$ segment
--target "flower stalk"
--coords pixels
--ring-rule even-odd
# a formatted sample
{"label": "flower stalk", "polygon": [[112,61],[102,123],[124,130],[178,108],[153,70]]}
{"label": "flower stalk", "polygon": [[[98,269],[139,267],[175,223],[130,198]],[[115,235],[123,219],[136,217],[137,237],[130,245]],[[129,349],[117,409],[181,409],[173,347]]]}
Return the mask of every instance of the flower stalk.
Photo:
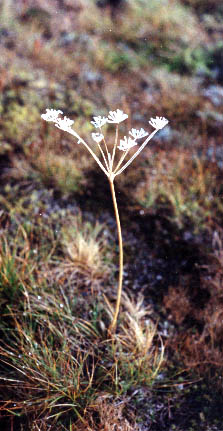
{"label": "flower stalk", "polygon": [[[148,136],[148,132],[143,129],[138,130],[133,128],[129,133],[129,137],[124,136],[124,139],[120,139],[120,142],[118,146],[118,127],[121,122],[128,118],[128,115],[119,109],[115,111],[110,111],[108,117],[93,117],[93,121],[91,122],[95,128],[100,130],[100,133],[92,133],[92,138],[97,144],[102,156],[102,162],[88,144],[71,128],[74,122],[66,117],[62,118],[58,116],[64,113],[53,109],[47,109],[45,114],[40,115],[46,121],[54,123],[56,127],[73,135],[77,140],[77,144],[83,144],[92,156],[101,169],[108,178],[110,186],[114,209],[117,227],[119,247],[119,275],[115,309],[112,321],[108,330],[110,334],[114,333],[116,329],[121,300],[123,280],[123,245],[121,227],[119,214],[115,191],[114,182],[115,177],[123,172],[133,161],[137,157],[147,144],[157,132],[168,124],[168,120],[166,118],[162,117],[151,118],[149,123],[155,130]],[[102,127],[107,123],[116,124],[115,141],[113,146],[112,155],[109,151],[104,135],[102,132]],[[123,164],[125,158],[130,150],[137,145],[137,140],[147,137],[135,153],[130,158],[125,164]],[[115,168],[116,151],[118,149],[123,152]],[[100,144],[103,141],[105,148],[105,153]]]}
{"label": "flower stalk", "polygon": [[118,234],[119,250],[119,276],[117,293],[116,300],[116,304],[112,322],[109,328],[109,332],[111,333],[115,330],[120,306],[122,289],[123,277],[123,245],[121,227],[119,214],[114,185],[114,181],[111,176],[110,178],[109,176],[109,180],[111,192],[113,203],[116,221]]}

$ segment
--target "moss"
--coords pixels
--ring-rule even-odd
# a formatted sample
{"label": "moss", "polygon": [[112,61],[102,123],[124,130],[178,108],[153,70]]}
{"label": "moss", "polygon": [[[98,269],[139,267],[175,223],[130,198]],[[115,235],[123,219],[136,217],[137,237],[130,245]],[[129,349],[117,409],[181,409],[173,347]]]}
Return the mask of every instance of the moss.
{"label": "moss", "polygon": [[101,46],[99,51],[96,56],[96,60],[100,66],[106,69],[111,72],[118,72],[122,70],[130,69],[135,66],[137,66],[137,59],[135,59],[131,55],[131,54],[126,51],[124,47],[122,48],[117,48],[110,46],[107,44],[103,42]]}
{"label": "moss", "polygon": [[188,73],[192,74],[197,73],[201,73],[207,76],[211,76],[212,53],[211,50],[201,46],[195,47],[197,48],[188,47],[175,55],[172,56],[163,54],[162,61],[169,71],[175,71],[179,73]]}
{"label": "moss", "polygon": [[42,181],[45,185],[50,186],[54,186],[58,190],[63,193],[73,193],[81,190],[81,184],[83,185],[84,180],[83,173],[77,163],[68,157],[61,156],[51,153],[39,155],[34,161],[33,159],[33,164],[38,171],[40,175]]}
{"label": "moss", "polygon": [[137,189],[135,195],[137,200],[146,208],[153,208],[165,210],[166,214],[177,223],[180,228],[190,223],[196,232],[205,229],[208,221],[213,215],[213,211],[215,211],[215,217],[219,217],[219,222],[222,215],[220,203],[221,184],[217,188],[218,166],[207,166],[205,161],[196,157],[192,159],[190,154],[174,152],[166,158],[165,152],[162,157],[161,153],[154,157],[153,164],[152,175],[146,171],[146,180]]}
{"label": "moss", "polygon": [[27,87],[27,74],[23,75],[21,72],[14,81],[11,87],[6,89],[2,95],[1,100],[1,111],[2,115],[1,120],[1,132],[3,139],[4,139],[22,146],[27,142],[32,141],[39,133],[40,127],[39,125],[40,113],[44,106],[44,102],[40,92],[33,91],[32,89]]}
{"label": "moss", "polygon": [[64,96],[64,101],[66,105],[66,108],[69,112],[74,113],[79,117],[82,117],[87,118],[92,116],[95,110],[95,106],[93,102],[84,97],[80,96],[76,91],[69,89],[68,89]]}
{"label": "moss", "polygon": [[10,108],[7,114],[3,115],[3,122],[2,133],[5,139],[18,144],[23,145],[27,140],[31,140],[36,135],[39,128],[38,122],[39,120],[39,111],[34,105],[28,106],[21,106],[15,102],[10,104]]}

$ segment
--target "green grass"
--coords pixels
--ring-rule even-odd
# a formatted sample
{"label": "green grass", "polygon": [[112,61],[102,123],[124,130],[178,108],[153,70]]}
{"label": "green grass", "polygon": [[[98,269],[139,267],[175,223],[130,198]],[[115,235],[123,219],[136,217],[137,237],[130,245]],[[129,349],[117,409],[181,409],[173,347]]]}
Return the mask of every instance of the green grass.
{"label": "green grass", "polygon": [[[74,425],[79,419],[85,424],[85,418],[102,394],[107,393],[112,399],[125,396],[128,389],[140,383],[150,386],[154,381],[163,359],[163,351],[159,355],[153,342],[156,331],[155,326],[145,326],[149,311],[143,308],[142,300],[135,309],[127,295],[120,316],[121,328],[119,334],[111,340],[107,338],[106,329],[112,317],[113,298],[111,287],[107,287],[104,292],[107,296],[106,301],[99,283],[95,292],[89,290],[90,275],[87,267],[88,263],[82,255],[82,269],[86,264],[85,287],[80,273],[74,263],[73,274],[65,283],[66,273],[62,279],[58,275],[58,268],[63,276],[63,262],[58,263],[57,253],[61,254],[59,242],[48,232],[48,250],[46,254],[44,234],[40,236],[37,252],[33,253],[31,243],[39,233],[34,225],[26,229],[25,223],[14,226],[16,234],[16,242],[9,236],[2,241],[0,274],[2,319],[0,329],[3,336],[0,349],[1,361],[1,379],[6,385],[2,404],[3,414],[18,417],[22,420],[28,420],[31,427],[34,422],[43,420],[52,426],[69,426],[70,420]],[[98,244],[98,254],[101,246],[100,230],[98,225],[93,236],[88,236],[91,242],[89,251]],[[90,223],[81,225],[79,218],[77,235],[83,228],[83,237],[94,231]],[[141,348],[139,335],[148,339],[147,350]],[[102,266],[101,279],[108,276]],[[69,224],[69,232],[73,232],[75,244],[75,232]],[[127,305],[128,312],[124,311]]]}
{"label": "green grass", "polygon": [[219,170],[215,163],[211,167],[205,160],[199,159],[195,154],[193,158],[190,153],[176,151],[167,157],[166,152],[160,152],[159,155],[154,156],[152,164],[149,173],[148,163],[145,173],[147,180],[140,183],[135,193],[136,198],[142,207],[165,211],[167,218],[175,222],[181,228],[189,224],[197,233],[207,228],[209,221],[214,217],[220,221],[223,209],[221,201],[221,184],[218,182]]}

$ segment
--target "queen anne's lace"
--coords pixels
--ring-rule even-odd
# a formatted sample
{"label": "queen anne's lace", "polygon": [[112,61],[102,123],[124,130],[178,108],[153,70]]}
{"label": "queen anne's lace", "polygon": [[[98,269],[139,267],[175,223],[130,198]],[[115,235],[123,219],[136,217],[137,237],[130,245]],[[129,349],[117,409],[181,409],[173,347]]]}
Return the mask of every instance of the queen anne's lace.
{"label": "queen anne's lace", "polygon": [[128,116],[128,115],[123,112],[122,110],[118,109],[115,111],[110,111],[107,119],[108,123],[115,123],[119,124],[120,123],[129,117]]}
{"label": "queen anne's lace", "polygon": [[41,116],[45,121],[54,122],[56,123],[59,119],[58,118],[59,113],[60,114],[62,114],[64,113],[60,110],[48,109],[46,109],[46,113],[41,115]]}
{"label": "queen anne's lace", "polygon": [[168,124],[168,120],[164,117],[159,117],[157,115],[155,119],[153,118],[150,119],[149,124],[156,129],[159,130],[166,126]]}
{"label": "queen anne's lace", "polygon": [[99,143],[103,140],[104,136],[103,134],[97,133],[92,133],[92,137],[95,142]]}
{"label": "queen anne's lace", "polygon": [[93,120],[95,120],[90,122],[96,127],[94,128],[100,128],[105,124],[107,123],[107,119],[106,117],[96,116],[98,117],[93,117]]}
{"label": "queen anne's lace", "polygon": [[129,137],[128,139],[125,135],[123,141],[121,138],[120,143],[121,144],[117,147],[121,150],[124,151],[126,151],[136,145],[137,145],[137,143]]}
{"label": "queen anne's lace", "polygon": [[[63,112],[51,109],[47,109],[47,113],[40,116],[47,121],[53,121],[58,128],[70,133],[77,139],[77,143],[82,143],[92,156],[101,169],[108,178],[110,185],[117,223],[119,240],[119,280],[115,310],[114,309],[113,319],[108,332],[109,336],[111,335],[116,327],[119,310],[120,306],[122,289],[123,267],[123,251],[121,229],[119,216],[114,186],[114,178],[119,175],[129,166],[145,147],[155,134],[167,124],[168,120],[162,117],[151,118],[149,122],[155,129],[150,135],[143,129],[138,130],[133,128],[129,133],[133,138],[124,136],[124,139],[120,139],[120,143],[118,147],[123,153],[117,162],[116,157],[116,151],[119,138],[118,129],[118,124],[128,118],[128,115],[118,108],[116,111],[110,111],[107,118],[99,116],[93,118],[92,124],[101,131],[101,127],[108,122],[116,124],[115,139],[112,152],[110,150],[102,133],[92,133],[93,140],[97,142],[103,160],[101,161],[96,153],[91,148],[85,140],[80,137],[76,131],[71,128],[74,122],[65,116],[64,118],[60,118],[57,116]],[[126,162],[125,158],[128,153],[128,150],[137,145],[136,140],[144,137],[147,136],[147,137],[130,158]],[[99,145],[99,144],[103,139],[103,144]],[[63,304],[60,304],[62,309]]]}
{"label": "queen anne's lace", "polygon": [[142,128],[139,130],[132,128],[130,132],[129,133],[135,140],[138,139],[145,137],[148,135],[148,132],[147,132]]}

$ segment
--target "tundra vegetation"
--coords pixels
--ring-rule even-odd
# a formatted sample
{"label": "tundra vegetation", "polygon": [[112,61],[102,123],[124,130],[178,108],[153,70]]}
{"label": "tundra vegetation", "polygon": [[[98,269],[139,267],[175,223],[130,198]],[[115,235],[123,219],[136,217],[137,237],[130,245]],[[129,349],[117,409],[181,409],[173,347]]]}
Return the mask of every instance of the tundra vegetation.
{"label": "tundra vegetation", "polygon": [[[7,431],[104,431],[108,430],[129,431],[173,431],[222,431],[222,381],[223,361],[222,314],[223,242],[222,219],[223,118],[222,29],[223,9],[219,1],[209,0],[125,0],[119,2],[86,0],[40,1],[3,0],[0,6],[0,231],[0,428]],[[111,172],[111,164],[117,170],[116,197],[121,220],[124,257],[122,292],[117,305],[117,289],[119,274],[119,244],[113,205],[105,172]],[[169,119],[164,128],[154,127],[153,137],[137,158],[132,158],[151,132],[151,128],[160,124],[160,115]],[[49,115],[57,112],[55,125],[40,119],[47,107]],[[83,141],[79,146],[72,133],[77,133]],[[117,140],[115,121],[121,118]],[[83,142],[94,152],[95,157],[90,157]],[[111,121],[96,127],[103,118]],[[103,169],[99,169],[95,159],[102,163]]]}

